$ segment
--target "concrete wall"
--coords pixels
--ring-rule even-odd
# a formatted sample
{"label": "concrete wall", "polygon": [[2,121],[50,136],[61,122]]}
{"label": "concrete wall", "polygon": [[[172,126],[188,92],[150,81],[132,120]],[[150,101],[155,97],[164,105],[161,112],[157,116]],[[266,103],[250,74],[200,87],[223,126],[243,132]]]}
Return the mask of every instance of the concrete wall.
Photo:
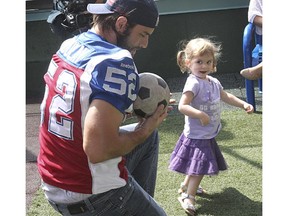
{"label": "concrete wall", "polygon": [[[190,39],[196,36],[211,36],[217,41],[222,43],[222,58],[218,65],[218,73],[238,73],[243,66],[242,47],[242,36],[244,28],[247,23],[247,7],[244,6],[239,8],[210,10],[206,11],[178,13],[161,13],[159,26],[150,39],[149,47],[138,52],[135,58],[136,63],[140,72],[148,71],[156,73],[165,78],[177,77],[182,75],[176,64],[176,54],[178,50],[177,44],[184,39]],[[46,71],[52,55],[59,47],[62,41],[58,37],[51,32],[48,25],[44,19],[40,20],[30,20],[26,20],[26,98],[41,98],[44,91],[44,87],[43,76]]]}
{"label": "concrete wall", "polygon": [[52,55],[59,47],[62,41],[52,33],[46,21],[33,21],[29,22],[26,22],[26,99],[36,98],[42,97],[44,90],[44,86],[43,75],[45,74]]}
{"label": "concrete wall", "polygon": [[165,77],[173,77],[181,75],[181,73],[176,64],[176,56],[178,49],[179,42],[184,39],[190,39],[197,36],[209,36],[222,44],[222,56],[217,68],[219,73],[238,73],[243,66],[242,47],[242,37],[244,28],[247,23],[247,8],[243,8],[241,9],[237,9],[213,11],[181,14],[167,15],[161,16],[159,26],[155,31],[150,40],[149,47],[136,55],[135,60],[138,66],[139,71],[149,71],[157,73]]}

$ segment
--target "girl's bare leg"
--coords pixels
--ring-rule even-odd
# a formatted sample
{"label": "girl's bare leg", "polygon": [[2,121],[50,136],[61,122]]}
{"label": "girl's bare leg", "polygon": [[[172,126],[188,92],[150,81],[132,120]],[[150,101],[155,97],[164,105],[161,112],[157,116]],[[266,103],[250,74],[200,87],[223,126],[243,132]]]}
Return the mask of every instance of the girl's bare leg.
{"label": "girl's bare leg", "polygon": [[[188,181],[188,185],[187,192],[188,195],[192,195],[194,197],[196,196],[197,190],[204,176],[205,175],[200,175],[196,176],[186,176]],[[187,199],[187,202],[191,204],[195,205],[195,200],[189,199]],[[185,179],[186,181],[186,178]]]}

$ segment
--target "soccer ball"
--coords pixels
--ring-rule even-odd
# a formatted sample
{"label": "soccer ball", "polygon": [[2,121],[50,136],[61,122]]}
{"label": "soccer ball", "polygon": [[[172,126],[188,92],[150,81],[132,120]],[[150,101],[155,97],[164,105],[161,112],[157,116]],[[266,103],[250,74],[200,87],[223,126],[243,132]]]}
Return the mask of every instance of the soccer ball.
{"label": "soccer ball", "polygon": [[153,73],[145,72],[139,74],[139,90],[138,95],[136,99],[133,104],[134,113],[139,116],[145,118],[146,118],[152,115],[155,111],[159,105],[164,104],[165,108],[168,105],[170,97],[170,90],[168,85],[163,78],[158,75],[157,75]]}

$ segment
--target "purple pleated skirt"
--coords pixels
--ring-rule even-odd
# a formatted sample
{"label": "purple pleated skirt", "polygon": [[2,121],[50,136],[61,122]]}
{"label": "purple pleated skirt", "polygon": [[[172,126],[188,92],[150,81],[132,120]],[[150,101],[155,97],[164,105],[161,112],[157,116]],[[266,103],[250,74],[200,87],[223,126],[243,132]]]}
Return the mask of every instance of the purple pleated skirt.
{"label": "purple pleated skirt", "polygon": [[183,174],[190,175],[217,175],[219,172],[227,169],[227,165],[218,145],[215,138],[209,139],[189,139],[182,133],[178,140],[174,149],[171,155],[170,160],[169,169]]}

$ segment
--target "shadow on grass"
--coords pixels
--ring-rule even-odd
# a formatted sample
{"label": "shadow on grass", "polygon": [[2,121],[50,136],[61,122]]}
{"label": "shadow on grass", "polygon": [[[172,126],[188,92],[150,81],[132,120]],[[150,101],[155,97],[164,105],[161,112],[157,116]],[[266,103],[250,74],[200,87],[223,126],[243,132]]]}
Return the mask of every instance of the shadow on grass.
{"label": "shadow on grass", "polygon": [[[242,161],[255,167],[255,168],[262,169],[262,164],[248,159],[240,155],[232,149],[230,148],[232,147],[227,147],[221,146],[221,151],[232,156],[237,159]],[[257,145],[259,146],[255,146],[253,147],[258,147],[262,145]],[[252,146],[248,147],[251,148],[251,147]]]}
{"label": "shadow on grass", "polygon": [[203,215],[224,216],[243,216],[247,215],[252,216],[262,216],[262,202],[257,202],[253,201],[244,195],[234,188],[231,187],[224,190],[223,192],[210,195],[206,194],[199,198],[197,202],[200,206],[197,211],[199,215]]}
{"label": "shadow on grass", "polygon": [[[249,144],[249,146],[242,146],[236,147],[234,145],[232,149],[231,146],[227,146],[219,145],[221,149],[221,151],[226,153],[247,163],[259,169],[262,169],[262,164],[256,162],[248,159],[247,158],[242,156],[235,151],[234,149],[239,148],[257,148],[262,147],[262,144],[254,145],[256,144],[252,145]],[[218,143],[221,143],[221,140],[231,140],[236,138],[234,134],[231,132],[224,129],[222,129],[217,138]],[[224,121],[221,122],[223,127],[224,128],[225,128],[226,122]]]}

